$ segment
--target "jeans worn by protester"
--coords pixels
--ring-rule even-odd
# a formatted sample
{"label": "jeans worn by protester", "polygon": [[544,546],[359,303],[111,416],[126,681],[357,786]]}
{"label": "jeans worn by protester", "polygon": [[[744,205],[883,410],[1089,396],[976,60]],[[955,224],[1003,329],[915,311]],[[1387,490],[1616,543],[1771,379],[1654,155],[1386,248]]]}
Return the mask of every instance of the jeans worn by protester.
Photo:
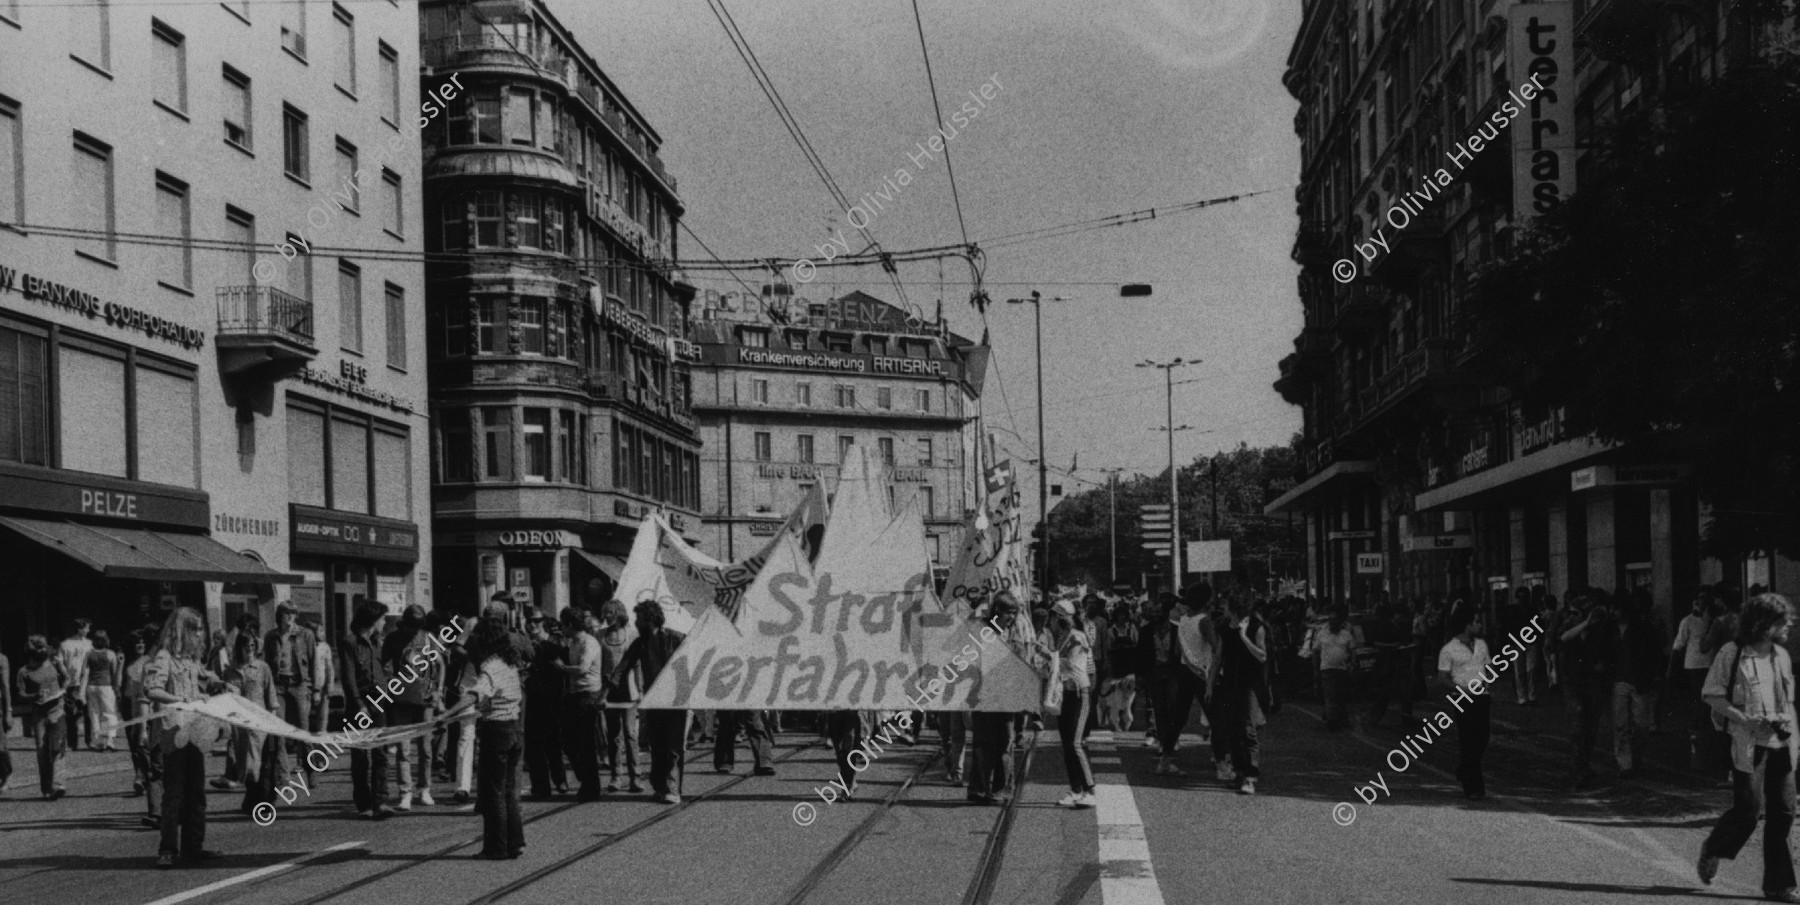
{"label": "jeans worn by protester", "polygon": [[968,776],[968,798],[973,801],[984,802],[1012,794],[1009,771],[1014,739],[1019,716],[1011,712],[976,711],[971,714],[971,771]]}
{"label": "jeans worn by protester", "polygon": [[[199,855],[204,847],[207,805],[205,751],[197,739],[211,739],[216,722],[199,716],[171,715],[156,723],[155,736],[162,753],[163,783],[160,854],[187,858]],[[144,686],[147,693],[160,691],[183,700],[200,698],[203,694],[203,664],[198,660],[175,658],[165,650],[158,650],[144,670]]]}
{"label": "jeans worn by protester", "polygon": [[56,796],[62,788],[59,779],[59,769],[67,747],[65,729],[68,676],[58,659],[54,655],[35,666],[29,665],[20,668],[16,683],[21,709],[25,711],[25,731],[33,738],[42,794],[47,797]]}
{"label": "jeans worn by protester", "polygon": [[751,750],[754,770],[772,769],[772,736],[768,726],[767,712],[754,710],[718,711],[714,747],[714,765],[716,770],[729,771],[735,766],[736,738],[741,729]]}
{"label": "jeans worn by protester", "polygon": [[857,772],[851,762],[850,755],[861,748],[873,729],[871,715],[866,711],[832,711],[828,717],[829,731],[837,765],[839,782],[847,791],[846,796],[855,792],[857,785]]}
{"label": "jeans worn by protester", "polygon": [[478,808],[483,818],[483,845],[480,858],[517,858],[525,846],[518,788],[523,742],[519,718],[519,707],[523,699],[518,670],[498,657],[491,657],[482,664],[472,692],[480,702],[481,715],[476,725],[479,766]]}
{"label": "jeans worn by protester", "polygon": [[[363,714],[368,716],[368,729],[388,726],[385,710],[392,702],[391,693],[386,690],[387,675],[381,661],[380,653],[371,639],[356,633],[339,643],[340,675],[345,697],[346,727],[363,727]],[[351,772],[354,807],[360,815],[381,817],[386,814],[388,753],[386,746],[371,749],[357,748],[351,750]]]}

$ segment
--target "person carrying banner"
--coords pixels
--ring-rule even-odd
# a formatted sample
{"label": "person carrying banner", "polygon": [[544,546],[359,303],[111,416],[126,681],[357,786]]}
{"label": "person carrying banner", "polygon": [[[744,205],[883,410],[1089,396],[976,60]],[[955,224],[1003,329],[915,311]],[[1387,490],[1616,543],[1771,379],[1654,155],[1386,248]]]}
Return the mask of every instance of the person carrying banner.
{"label": "person carrying banner", "polygon": [[[599,750],[605,683],[602,647],[596,635],[599,621],[582,609],[572,607],[562,611],[561,620],[567,646],[566,663],[556,666],[556,672],[567,681],[562,703],[560,731],[563,745],[578,783],[577,800],[589,802],[600,799]],[[549,673],[548,664],[541,664],[539,672]]]}
{"label": "person carrying banner", "polygon": [[519,858],[525,846],[518,789],[519,769],[523,746],[519,716],[523,698],[519,674],[519,650],[502,619],[489,615],[480,620],[468,645],[470,660],[477,671],[468,692],[476,699],[479,761],[479,810],[483,818],[483,846],[476,858],[495,860]]}
{"label": "person carrying banner", "polygon": [[[621,792],[619,769],[623,761],[629,785],[624,791],[641,794],[643,786],[639,785],[637,711],[635,707],[612,706],[604,710],[607,761],[610,776],[606,792]],[[602,608],[601,616],[604,627],[599,636],[602,648],[603,673],[609,677],[616,673],[626,651],[637,636],[630,626],[629,614],[622,601],[609,600]],[[624,682],[608,681],[605,701],[612,705],[633,704],[641,697],[641,689],[637,684],[635,674],[627,674]]]}
{"label": "person carrying banner", "polygon": [[[976,711],[971,714],[973,753],[967,796],[968,801],[983,804],[1002,804],[1011,796],[1011,786],[1008,765],[1020,716],[1014,712]],[[1011,593],[1004,591],[994,596],[984,618],[1000,629],[1008,646],[1031,666],[1040,670],[1045,658],[1029,622],[1021,618],[1019,602]]]}
{"label": "person carrying banner", "polygon": [[[388,725],[383,708],[376,705],[377,700],[392,697],[384,687],[388,677],[382,664],[379,649],[373,637],[375,628],[387,614],[383,604],[364,601],[353,613],[349,635],[340,645],[340,676],[344,691],[346,724],[367,712],[371,727],[384,727]],[[351,763],[353,798],[358,815],[366,819],[384,819],[393,813],[387,806],[387,751],[384,746],[371,749],[356,748],[351,751]]]}
{"label": "person carrying banner", "polygon": [[[204,717],[167,712],[154,732],[163,755],[164,783],[161,835],[157,867],[172,868],[178,856],[186,862],[218,859],[221,853],[203,848],[206,830],[205,750],[200,743],[215,736],[216,723]],[[155,653],[144,671],[144,697],[158,705],[200,701],[224,688],[222,680],[203,665],[207,641],[201,615],[189,607],[179,607],[165,620]]]}
{"label": "person carrying banner", "polygon": [[[687,710],[659,709],[644,712],[642,730],[650,748],[651,758],[650,777],[654,796],[666,804],[679,804],[681,799],[683,759]],[[665,618],[660,605],[653,601],[644,601],[635,607],[638,638],[630,644],[609,680],[614,684],[625,681],[633,670],[639,670],[639,688],[650,689],[679,646],[684,636],[665,628]]]}

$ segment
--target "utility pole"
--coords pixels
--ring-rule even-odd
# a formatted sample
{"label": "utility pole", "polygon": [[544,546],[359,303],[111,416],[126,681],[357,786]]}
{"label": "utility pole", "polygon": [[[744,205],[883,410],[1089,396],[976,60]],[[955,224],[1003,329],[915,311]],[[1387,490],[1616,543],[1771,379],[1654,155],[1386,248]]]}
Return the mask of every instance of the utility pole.
{"label": "utility pole", "polygon": [[1174,368],[1185,365],[1201,363],[1199,358],[1185,359],[1179,357],[1167,362],[1148,360],[1138,363],[1138,367],[1160,368],[1165,374],[1166,408],[1168,441],[1169,495],[1171,514],[1171,592],[1180,595],[1183,555],[1179,504],[1178,473],[1175,466],[1173,437],[1176,431],[1192,429],[1189,425],[1175,426],[1173,420],[1172,393],[1172,373]]}
{"label": "utility pole", "polygon": [[1115,468],[1107,471],[1109,479],[1109,534],[1111,550],[1110,570],[1111,580],[1111,585],[1117,586],[1117,534],[1116,501],[1117,478],[1122,469]]}
{"label": "utility pole", "polygon": [[1220,539],[1218,499],[1218,482],[1219,454],[1215,453],[1211,465],[1211,534],[1209,539],[1215,540]]}

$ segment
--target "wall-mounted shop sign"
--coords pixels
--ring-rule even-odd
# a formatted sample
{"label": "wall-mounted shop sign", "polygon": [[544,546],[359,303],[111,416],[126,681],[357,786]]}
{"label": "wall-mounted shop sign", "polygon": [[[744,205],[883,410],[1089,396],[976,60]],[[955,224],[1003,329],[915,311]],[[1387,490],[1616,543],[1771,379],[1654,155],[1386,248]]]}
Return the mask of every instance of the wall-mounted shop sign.
{"label": "wall-mounted shop sign", "polygon": [[201,492],[106,477],[0,463],[0,502],[10,508],[205,529],[209,525],[208,496]]}
{"label": "wall-mounted shop sign", "polygon": [[929,481],[929,471],[921,466],[914,468],[894,468],[891,472],[892,480],[896,482],[911,482],[924,483]]}
{"label": "wall-mounted shop sign", "polygon": [[1360,575],[1378,575],[1383,573],[1385,569],[1385,555],[1380,553],[1358,553],[1355,562],[1356,573]]}
{"label": "wall-mounted shop sign", "polygon": [[614,500],[614,513],[617,517],[636,519],[641,519],[648,511],[648,507],[644,505],[625,500]]}
{"label": "wall-mounted shop sign", "polygon": [[765,349],[736,347],[736,363],[817,371],[831,371],[863,373],[869,369],[869,359],[852,354],[820,352],[784,352]]}
{"label": "wall-mounted shop sign", "polygon": [[1441,535],[1417,535],[1403,539],[1402,547],[1405,552],[1416,552],[1434,550],[1473,549],[1473,536],[1469,534],[1443,534]]}
{"label": "wall-mounted shop sign", "polygon": [[1575,470],[1571,474],[1571,491],[1578,491],[1611,486],[1650,486],[1679,484],[1688,480],[1691,474],[1691,466],[1675,464],[1651,464],[1647,465],[1596,465]]}
{"label": "wall-mounted shop sign", "polygon": [[25,298],[81,315],[93,320],[103,320],[108,326],[141,332],[154,339],[159,339],[190,349],[202,348],[205,343],[205,331],[178,324],[140,309],[114,302],[105,302],[90,293],[9,267],[0,266],[0,292],[17,292]]}
{"label": "wall-mounted shop sign", "polygon": [[223,513],[213,513],[213,532],[268,537],[278,537],[281,532],[281,523],[279,519],[262,519]]}
{"label": "wall-mounted shop sign", "polygon": [[774,521],[755,521],[747,523],[750,535],[760,537],[773,536],[779,532],[782,523]]}
{"label": "wall-mounted shop sign", "polygon": [[1328,533],[1328,539],[1333,541],[1350,540],[1373,540],[1376,536],[1376,531],[1369,529],[1361,530],[1346,530],[1332,531]]}
{"label": "wall-mounted shop sign", "polygon": [[667,513],[667,520],[671,528],[677,531],[685,531],[687,528],[687,521],[685,517],[678,513]]}
{"label": "wall-mounted shop sign", "polygon": [[1565,410],[1560,407],[1551,410],[1541,418],[1527,419],[1521,410],[1514,410],[1512,428],[1513,446],[1518,456],[1525,456],[1547,448],[1565,439]]}
{"label": "wall-mounted shop sign", "polygon": [[493,532],[476,532],[477,546],[494,546],[512,549],[549,549],[581,546],[581,538],[573,532],[558,529],[526,530],[522,529]]}
{"label": "wall-mounted shop sign", "polygon": [[781,479],[788,478],[807,480],[818,480],[821,473],[821,466],[814,464],[790,464],[758,463],[756,475],[760,477]]}
{"label": "wall-mounted shop sign", "polygon": [[711,364],[748,366],[817,372],[859,374],[939,379],[957,377],[956,363],[945,360],[871,355],[861,353],[806,350],[784,350],[708,343],[701,345],[701,361]]}
{"label": "wall-mounted shop sign", "polygon": [[290,504],[291,548],[293,553],[393,562],[413,563],[418,561],[418,534],[416,525],[406,522]]}
{"label": "wall-mounted shop sign", "polygon": [[304,383],[401,412],[411,413],[414,409],[410,402],[392,394],[369,387],[366,383],[366,368],[341,361],[338,375],[308,367],[301,370],[298,375]]}
{"label": "wall-mounted shop sign", "polygon": [[665,332],[652,326],[643,319],[633,314],[625,305],[613,300],[606,300],[600,307],[604,319],[623,328],[634,337],[647,344],[659,349],[665,349]]}

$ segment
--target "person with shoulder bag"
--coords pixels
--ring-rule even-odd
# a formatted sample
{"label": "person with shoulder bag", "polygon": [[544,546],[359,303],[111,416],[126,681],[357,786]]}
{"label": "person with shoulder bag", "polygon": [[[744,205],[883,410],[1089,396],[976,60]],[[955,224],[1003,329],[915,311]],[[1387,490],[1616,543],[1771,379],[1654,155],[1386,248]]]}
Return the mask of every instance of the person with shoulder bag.
{"label": "person with shoulder bag", "polygon": [[1763,890],[1766,899],[1800,904],[1789,841],[1796,805],[1795,765],[1800,749],[1796,733],[1795,691],[1791,657],[1783,646],[1795,616],[1791,603],[1780,594],[1764,593],[1744,603],[1735,641],[1723,645],[1709,670],[1703,692],[1715,715],[1715,724],[1731,733],[1734,800],[1703,844],[1697,866],[1698,879],[1709,886],[1718,872],[1720,859],[1733,861],[1763,819]]}

